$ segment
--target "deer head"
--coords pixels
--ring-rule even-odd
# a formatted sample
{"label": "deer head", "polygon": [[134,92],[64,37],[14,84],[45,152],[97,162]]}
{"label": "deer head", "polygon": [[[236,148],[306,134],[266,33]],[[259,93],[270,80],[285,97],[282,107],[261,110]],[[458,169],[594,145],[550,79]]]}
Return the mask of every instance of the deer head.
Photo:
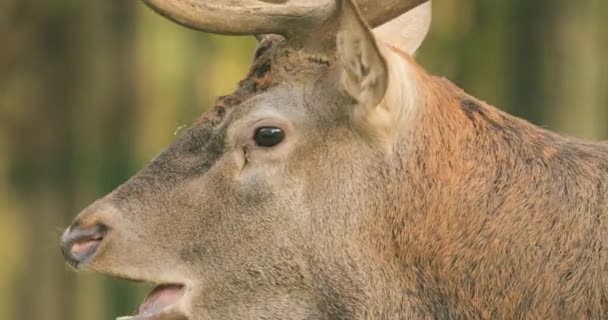
{"label": "deer head", "polygon": [[415,51],[428,31],[431,5],[422,0],[358,1],[360,11],[352,0],[302,1],[241,0],[237,1],[145,0],[155,11],[189,27],[222,34],[255,34],[260,41],[251,70],[233,94],[220,99],[216,106],[181,134],[172,145],[133,178],[83,211],[61,237],[65,258],[77,269],[88,269],[126,279],[148,282],[158,285],[142,305],[136,319],[330,319],[361,315],[366,306],[399,288],[386,273],[393,268],[389,212],[394,210],[394,183],[391,171],[399,169],[409,125],[419,102],[414,65],[407,56]]}
{"label": "deer head", "polygon": [[543,319],[607,318],[608,312],[608,267],[606,215],[608,211],[608,145],[562,137],[506,114],[470,96],[447,81],[427,74],[411,58],[429,30],[430,2],[415,0],[356,1],[350,0],[146,0],[154,10],[188,27],[224,34],[255,34],[260,41],[251,70],[233,94],[222,98],[212,110],[201,117],[166,150],[129,181],[82,212],[61,238],[64,255],[74,267],[158,285],[143,303],[134,319],[518,319],[524,317]]}

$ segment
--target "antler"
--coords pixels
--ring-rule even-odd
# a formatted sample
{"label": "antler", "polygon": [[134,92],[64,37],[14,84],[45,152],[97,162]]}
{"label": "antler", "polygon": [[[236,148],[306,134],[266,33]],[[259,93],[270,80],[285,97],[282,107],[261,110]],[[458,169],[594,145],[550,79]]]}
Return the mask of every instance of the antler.
{"label": "antler", "polygon": [[[162,15],[185,26],[195,29],[214,33],[238,35],[249,34],[278,34],[288,37],[299,33],[314,24],[323,22],[330,18],[335,9],[336,0],[143,0],[149,6]],[[356,0],[363,15],[372,27],[378,26],[429,0]]]}
{"label": "antler", "polygon": [[143,0],[147,5],[160,14],[182,25],[195,29],[213,33],[237,35],[252,34],[280,34],[286,36],[296,32],[293,28],[299,29],[299,25],[306,21],[322,21],[331,10],[326,4],[331,1],[321,0],[296,0],[292,1],[286,0]]}
{"label": "antler", "polygon": [[431,1],[429,0],[355,0],[363,16],[371,27],[374,28],[394,19],[424,3]]}

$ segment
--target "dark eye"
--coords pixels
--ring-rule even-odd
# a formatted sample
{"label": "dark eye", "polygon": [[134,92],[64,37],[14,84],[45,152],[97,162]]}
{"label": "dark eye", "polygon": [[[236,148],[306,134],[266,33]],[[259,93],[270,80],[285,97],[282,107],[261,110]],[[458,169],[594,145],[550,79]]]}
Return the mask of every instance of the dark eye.
{"label": "dark eye", "polygon": [[262,127],[257,129],[254,136],[254,140],[257,146],[264,147],[272,147],[277,145],[283,141],[285,137],[285,133],[282,129],[275,127]]}

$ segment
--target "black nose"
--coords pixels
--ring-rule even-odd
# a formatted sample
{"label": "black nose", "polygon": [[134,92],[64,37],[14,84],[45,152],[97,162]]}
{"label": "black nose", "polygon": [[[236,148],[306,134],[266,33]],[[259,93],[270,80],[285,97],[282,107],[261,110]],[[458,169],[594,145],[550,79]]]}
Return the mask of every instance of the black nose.
{"label": "black nose", "polygon": [[77,223],[75,223],[65,231],[61,238],[61,244],[62,252],[65,258],[71,265],[75,267],[91,258],[95,253],[102,242],[108,231],[108,226],[101,224],[96,224],[92,227],[88,228],[83,227]]}

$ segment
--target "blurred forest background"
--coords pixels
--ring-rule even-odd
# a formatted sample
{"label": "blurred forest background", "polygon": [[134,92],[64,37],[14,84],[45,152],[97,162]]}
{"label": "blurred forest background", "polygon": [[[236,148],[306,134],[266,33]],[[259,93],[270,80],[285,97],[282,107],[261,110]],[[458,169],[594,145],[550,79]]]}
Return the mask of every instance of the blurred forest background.
{"label": "blurred forest background", "polygon": [[[212,36],[186,29],[155,15],[139,1],[110,0],[98,1],[57,0],[0,0],[0,319],[63,320],[81,319],[96,320],[109,319],[132,312],[145,295],[138,286],[92,274],[76,275],[65,266],[58,247],[58,236],[79,210],[122,183],[170,143],[177,128],[190,123],[213,102],[216,96],[229,93],[247,70],[255,43],[253,39]],[[417,58],[430,72],[447,77],[477,97],[542,126],[567,134],[593,139],[608,139],[608,0],[435,0],[433,29]]]}

